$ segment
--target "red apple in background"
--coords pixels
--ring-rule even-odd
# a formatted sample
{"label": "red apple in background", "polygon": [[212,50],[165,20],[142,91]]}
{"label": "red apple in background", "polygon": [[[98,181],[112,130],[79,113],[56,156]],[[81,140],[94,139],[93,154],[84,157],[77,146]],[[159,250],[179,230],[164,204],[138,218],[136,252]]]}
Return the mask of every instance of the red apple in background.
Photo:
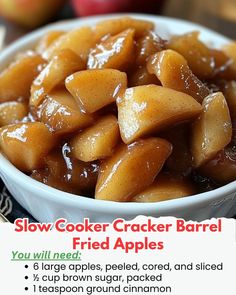
{"label": "red apple in background", "polygon": [[121,12],[132,12],[153,13],[151,14],[159,13],[165,0],[71,0],[73,6],[75,11],[78,16],[86,16],[90,15],[101,14]]}
{"label": "red apple in background", "polygon": [[72,0],[72,4],[77,15],[80,16],[86,16],[91,15],[102,14],[120,12],[127,11],[131,4],[132,0]]}
{"label": "red apple in background", "polygon": [[65,2],[65,0],[0,0],[0,15],[16,23],[26,27],[31,28],[36,27],[44,23],[54,16],[56,12],[60,9]]}

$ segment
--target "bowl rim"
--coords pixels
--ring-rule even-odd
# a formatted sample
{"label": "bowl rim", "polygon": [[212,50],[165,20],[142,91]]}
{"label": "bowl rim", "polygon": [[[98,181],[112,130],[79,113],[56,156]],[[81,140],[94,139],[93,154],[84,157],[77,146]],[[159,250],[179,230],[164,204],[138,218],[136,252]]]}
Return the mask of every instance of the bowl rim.
{"label": "bowl rim", "polygon": [[[139,214],[149,214],[160,211],[162,213],[175,209],[175,210],[186,209],[196,206],[200,208],[206,205],[210,202],[212,206],[218,206],[222,199],[234,194],[233,198],[236,198],[236,180],[230,183],[211,191],[186,197],[158,202],[148,203],[118,202],[99,200],[64,192],[46,185],[33,179],[22,172],[7,160],[0,151],[0,177],[2,173],[13,180],[20,186],[26,186],[33,194],[35,190],[43,198],[55,202],[69,205],[92,211],[101,212],[107,211],[108,214],[124,214],[128,215]],[[138,14],[110,14],[63,21],[51,24],[30,33],[16,41],[4,49],[0,54],[0,69],[4,66],[12,55],[31,46],[46,32],[53,29],[70,29],[78,25],[92,24],[105,19],[117,18],[122,16],[126,16],[153,21],[156,23],[159,21],[163,23],[177,23],[180,25],[194,27],[199,30],[203,30],[205,34],[210,34],[221,40],[220,42],[229,42],[230,39],[200,25],[190,22],[178,19],[154,15]]]}

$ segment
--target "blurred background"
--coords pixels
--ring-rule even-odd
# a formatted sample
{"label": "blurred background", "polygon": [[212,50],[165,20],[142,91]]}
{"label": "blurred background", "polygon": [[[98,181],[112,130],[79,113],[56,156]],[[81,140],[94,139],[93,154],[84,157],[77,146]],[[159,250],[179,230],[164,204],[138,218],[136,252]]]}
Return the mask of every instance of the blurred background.
{"label": "blurred background", "polygon": [[5,35],[5,45],[9,43],[32,30],[51,22],[66,19],[101,14],[123,12],[135,12],[156,14],[189,20],[202,24],[236,40],[236,0],[145,0],[0,0],[0,26],[1,36]]}

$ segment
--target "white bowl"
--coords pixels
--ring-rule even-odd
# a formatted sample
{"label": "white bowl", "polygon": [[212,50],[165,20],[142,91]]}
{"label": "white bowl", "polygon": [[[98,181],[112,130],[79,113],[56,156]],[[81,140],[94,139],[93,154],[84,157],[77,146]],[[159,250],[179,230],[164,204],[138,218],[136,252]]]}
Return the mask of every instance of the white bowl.
{"label": "white bowl", "polygon": [[[184,198],[156,203],[119,203],[92,199],[63,192],[47,186],[28,177],[12,165],[4,156],[0,154],[0,175],[9,190],[16,200],[38,220],[41,222],[52,222],[61,217],[67,218],[69,221],[76,222],[82,221],[85,217],[89,217],[92,222],[109,222],[118,217],[122,217],[126,219],[131,219],[137,215],[160,216],[172,216],[181,217],[186,219],[199,220],[215,217],[229,217],[236,213],[236,181],[212,191]],[[160,36],[166,38],[170,34],[182,34],[190,31],[197,30],[201,32],[201,39],[212,46],[217,48],[230,41],[230,40],[216,33],[201,26],[188,22],[170,18],[146,15],[132,14],[130,16],[153,21],[156,25],[156,30]],[[106,15],[86,18],[53,24],[30,34],[16,42],[4,50],[0,55],[0,70],[2,70],[13,58],[17,52],[33,47],[42,35],[49,30],[68,30],[85,25],[91,25],[102,19],[114,17],[118,17],[121,15]]]}

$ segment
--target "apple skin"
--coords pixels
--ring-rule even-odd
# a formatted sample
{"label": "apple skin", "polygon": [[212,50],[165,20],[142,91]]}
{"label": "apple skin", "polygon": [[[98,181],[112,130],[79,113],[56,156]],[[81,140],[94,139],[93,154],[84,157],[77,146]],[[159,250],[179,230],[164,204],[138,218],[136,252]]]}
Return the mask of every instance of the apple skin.
{"label": "apple skin", "polygon": [[160,12],[165,0],[71,0],[72,5],[77,16],[87,16],[91,15],[111,13],[122,12],[129,12],[150,13],[154,14]]}
{"label": "apple skin", "polygon": [[43,24],[56,14],[65,2],[65,0],[0,0],[0,15],[13,22],[18,24],[29,28],[33,28]]}

